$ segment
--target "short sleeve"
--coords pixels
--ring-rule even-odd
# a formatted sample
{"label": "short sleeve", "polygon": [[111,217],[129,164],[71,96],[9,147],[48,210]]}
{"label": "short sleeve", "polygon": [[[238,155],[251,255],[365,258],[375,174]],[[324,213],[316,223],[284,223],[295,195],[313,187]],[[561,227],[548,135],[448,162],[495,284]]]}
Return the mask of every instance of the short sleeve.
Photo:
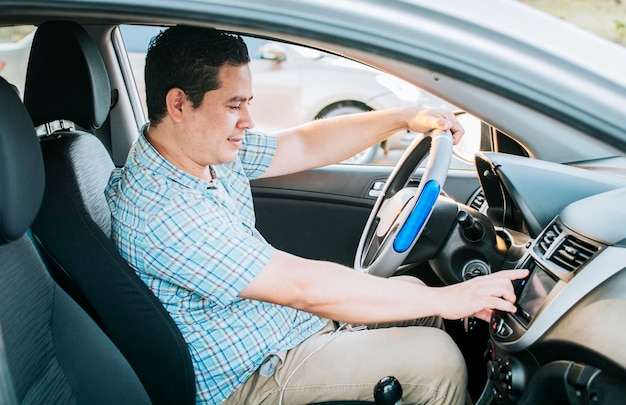
{"label": "short sleeve", "polygon": [[245,139],[239,154],[239,158],[247,177],[250,179],[259,178],[269,167],[275,154],[277,141],[275,136],[255,131],[247,130]]}

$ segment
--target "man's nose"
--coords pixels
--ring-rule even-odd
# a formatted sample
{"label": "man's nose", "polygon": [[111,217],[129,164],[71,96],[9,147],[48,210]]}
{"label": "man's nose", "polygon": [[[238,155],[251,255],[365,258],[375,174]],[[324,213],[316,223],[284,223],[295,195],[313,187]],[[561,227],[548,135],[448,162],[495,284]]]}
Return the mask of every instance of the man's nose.
{"label": "man's nose", "polygon": [[239,120],[238,126],[242,128],[248,129],[252,129],[254,126],[254,121],[251,114],[250,110],[248,106],[245,106],[245,107],[241,109],[242,113],[242,115]]}

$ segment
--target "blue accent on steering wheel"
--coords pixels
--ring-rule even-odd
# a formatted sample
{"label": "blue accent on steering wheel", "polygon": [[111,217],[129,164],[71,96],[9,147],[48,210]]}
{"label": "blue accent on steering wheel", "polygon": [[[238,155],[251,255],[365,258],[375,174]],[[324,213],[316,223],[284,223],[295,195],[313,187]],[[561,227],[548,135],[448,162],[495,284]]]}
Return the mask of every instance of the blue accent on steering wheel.
{"label": "blue accent on steering wheel", "polygon": [[398,253],[403,253],[409,249],[421,231],[432,210],[440,192],[441,187],[434,179],[430,179],[424,186],[415,206],[395,238],[393,245],[394,250]]}

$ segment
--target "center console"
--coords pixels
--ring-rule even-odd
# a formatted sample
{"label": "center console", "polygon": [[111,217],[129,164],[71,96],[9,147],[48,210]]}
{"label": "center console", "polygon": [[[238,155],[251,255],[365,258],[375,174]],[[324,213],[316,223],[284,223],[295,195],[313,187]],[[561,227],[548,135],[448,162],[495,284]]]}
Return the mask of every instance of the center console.
{"label": "center console", "polygon": [[[513,313],[495,311],[489,325],[490,338],[486,352],[488,379],[477,405],[514,404],[556,403],[565,395],[573,401],[585,399],[602,402],[595,389],[600,386],[605,395],[618,393],[617,400],[602,403],[622,403],[626,393],[623,382],[626,377],[626,354],[623,349],[624,323],[623,313],[626,309],[626,211],[624,207],[626,187],[589,196],[568,204],[545,227],[532,242],[528,242],[522,247],[519,261],[515,261],[515,268],[528,268],[530,272],[527,278],[514,283],[517,310]],[[518,229],[513,221],[498,220],[498,224]],[[527,208],[524,218],[537,219],[533,212]],[[553,402],[548,394],[558,395]],[[486,187],[494,185],[485,180]],[[495,166],[490,164],[485,171]]]}
{"label": "center console", "polygon": [[502,341],[512,341],[516,340],[524,334],[533,320],[537,317],[541,308],[555,298],[557,291],[563,288],[563,284],[559,285],[559,281],[567,282],[540,265],[530,256],[519,268],[527,268],[530,272],[528,277],[522,280],[516,281],[515,290],[517,298],[516,305],[517,311],[513,314],[497,312],[492,316],[491,325],[491,332],[494,337]]}
{"label": "center console", "polygon": [[[564,226],[557,217],[533,243],[529,243],[527,252],[516,267],[529,269],[530,273],[527,278],[514,282],[516,297],[516,313],[510,313],[495,311],[490,322],[490,345],[487,350],[488,360],[488,382],[479,404],[504,403],[515,403],[526,387],[529,379],[537,368],[536,361],[527,349],[531,347],[579,300],[593,288],[587,275],[581,270],[595,258],[603,248],[600,244],[575,233]],[[594,280],[602,279],[596,271]]]}

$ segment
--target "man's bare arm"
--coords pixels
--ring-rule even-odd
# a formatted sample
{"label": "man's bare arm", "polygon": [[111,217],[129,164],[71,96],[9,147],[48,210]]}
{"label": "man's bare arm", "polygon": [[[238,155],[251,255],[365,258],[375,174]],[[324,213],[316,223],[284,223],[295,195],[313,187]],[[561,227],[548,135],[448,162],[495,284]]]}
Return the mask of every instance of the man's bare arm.
{"label": "man's bare arm", "polygon": [[404,281],[371,276],[334,263],[306,259],[278,251],[268,264],[240,294],[241,298],[254,299],[288,306],[334,320],[352,323],[374,323],[407,320],[436,315],[449,319],[458,319],[495,309],[512,312],[516,310],[513,304],[515,297],[511,280],[527,277],[527,270],[502,271],[489,276],[479,277],[466,282],[446,287],[434,288]]}
{"label": "man's bare arm", "polygon": [[399,131],[410,129],[416,132],[426,132],[434,128],[445,130],[449,129],[453,132],[455,141],[459,140],[464,132],[452,112],[444,110],[429,110],[413,107],[403,107],[392,109],[340,116],[322,120],[313,121],[294,128],[277,132],[278,146],[273,161],[263,177],[269,177],[296,172],[339,162],[348,158],[370,146],[377,144]]}

